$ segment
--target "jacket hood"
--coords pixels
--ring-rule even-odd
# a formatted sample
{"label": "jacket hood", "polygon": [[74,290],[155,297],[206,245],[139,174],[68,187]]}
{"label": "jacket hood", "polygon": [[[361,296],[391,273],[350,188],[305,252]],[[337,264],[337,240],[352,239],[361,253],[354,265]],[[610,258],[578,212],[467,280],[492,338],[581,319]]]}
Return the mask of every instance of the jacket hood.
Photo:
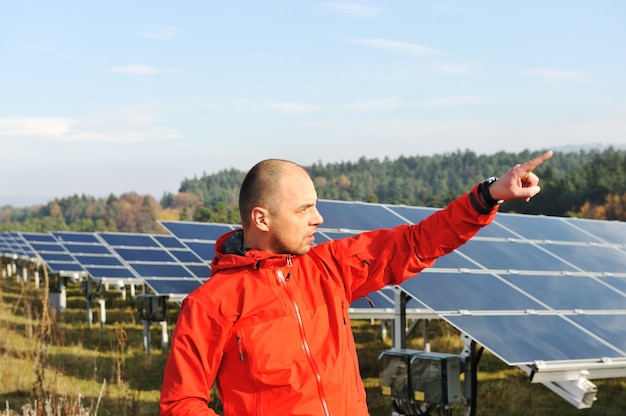
{"label": "jacket hood", "polygon": [[288,255],[284,254],[276,254],[254,249],[245,249],[243,246],[243,229],[236,229],[223,235],[216,240],[215,249],[215,256],[211,263],[212,275],[222,270],[246,267],[258,268],[261,262],[270,261],[277,261],[284,262]]}

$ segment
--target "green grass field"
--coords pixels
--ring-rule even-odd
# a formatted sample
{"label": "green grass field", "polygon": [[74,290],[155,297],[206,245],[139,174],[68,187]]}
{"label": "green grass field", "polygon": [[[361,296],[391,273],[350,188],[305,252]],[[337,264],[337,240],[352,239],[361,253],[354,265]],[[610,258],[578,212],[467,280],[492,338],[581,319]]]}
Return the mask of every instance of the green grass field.
{"label": "green grass field", "polygon": [[[43,305],[43,291],[12,277],[0,277],[0,410],[3,416],[28,414],[82,416],[129,416],[158,415],[158,398],[167,352],[161,351],[161,328],[155,324],[151,328],[151,351],[148,355],[143,348],[143,325],[140,321],[134,298],[122,299],[121,294],[113,290],[106,292],[107,324],[101,329],[97,323],[90,329],[87,324],[86,302],[80,285],[69,285],[67,293],[67,310],[63,313],[50,313],[50,326],[42,325]],[[626,379],[592,380],[598,387],[597,400],[591,409],[578,410],[542,385],[529,383],[521,370],[509,367],[486,351],[480,362],[478,378],[477,416],[544,415],[558,416],[573,415],[596,416],[624,415],[626,407]],[[378,353],[391,347],[390,341],[381,339],[380,322],[360,321],[352,322],[371,416],[389,416],[393,410],[389,398],[380,394]],[[429,321],[429,331],[432,351],[458,353],[462,350],[462,343],[455,330],[440,321]],[[177,315],[177,305],[169,304],[167,318],[170,335]],[[409,348],[422,349],[423,339],[410,339]],[[464,408],[460,406],[451,412],[457,416],[464,415]],[[28,409],[38,406],[40,413],[28,413]],[[220,405],[217,399],[210,405],[219,411]]]}

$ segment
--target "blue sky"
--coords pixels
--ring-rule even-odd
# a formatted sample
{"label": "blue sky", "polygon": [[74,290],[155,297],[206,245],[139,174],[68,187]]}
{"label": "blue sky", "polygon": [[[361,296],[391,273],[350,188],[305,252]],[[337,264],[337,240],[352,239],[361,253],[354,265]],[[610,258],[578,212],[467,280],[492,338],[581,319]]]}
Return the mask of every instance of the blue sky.
{"label": "blue sky", "polygon": [[623,0],[431,1],[152,1],[0,1],[0,144],[0,204],[19,205],[26,195],[42,201],[77,194],[104,196],[132,191],[160,198],[164,192],[176,192],[182,180],[233,168],[246,170],[261,159],[272,157],[288,158],[304,165],[374,158],[438,154],[468,149],[481,154],[595,144],[626,146],[626,4]]}

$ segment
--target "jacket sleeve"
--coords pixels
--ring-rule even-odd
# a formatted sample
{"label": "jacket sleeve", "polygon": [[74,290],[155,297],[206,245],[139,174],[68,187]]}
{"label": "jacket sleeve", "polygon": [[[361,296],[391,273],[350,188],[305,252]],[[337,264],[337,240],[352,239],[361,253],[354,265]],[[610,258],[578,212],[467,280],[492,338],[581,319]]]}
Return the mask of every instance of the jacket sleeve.
{"label": "jacket sleeve", "polygon": [[215,412],[207,406],[210,400],[210,391],[216,376],[223,353],[223,347],[231,325],[220,321],[216,314],[210,314],[206,309],[206,305],[191,295],[184,300],[175,328],[171,348],[165,369],[160,399],[160,412],[161,416],[192,415],[218,416]]}
{"label": "jacket sleeve", "polygon": [[400,225],[394,228],[366,232],[354,237],[329,243],[330,249],[344,281],[349,299],[355,299],[391,284],[398,284],[415,275],[425,268],[432,266],[438,258],[461,246],[474,236],[480,229],[493,221],[498,208],[483,209],[477,204],[478,184],[470,192],[459,197],[443,209],[435,212],[415,225]]}

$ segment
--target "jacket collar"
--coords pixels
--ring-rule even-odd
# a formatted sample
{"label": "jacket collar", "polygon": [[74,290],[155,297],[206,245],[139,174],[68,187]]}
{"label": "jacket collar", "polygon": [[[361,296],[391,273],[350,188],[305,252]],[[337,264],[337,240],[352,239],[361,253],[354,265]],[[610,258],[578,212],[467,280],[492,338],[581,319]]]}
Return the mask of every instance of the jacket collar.
{"label": "jacket collar", "polygon": [[230,231],[218,238],[215,245],[215,256],[211,262],[212,275],[221,270],[245,267],[259,268],[261,264],[268,262],[275,262],[278,264],[285,264],[288,254],[275,254],[255,249],[245,249],[243,246],[243,232],[242,228]]}

